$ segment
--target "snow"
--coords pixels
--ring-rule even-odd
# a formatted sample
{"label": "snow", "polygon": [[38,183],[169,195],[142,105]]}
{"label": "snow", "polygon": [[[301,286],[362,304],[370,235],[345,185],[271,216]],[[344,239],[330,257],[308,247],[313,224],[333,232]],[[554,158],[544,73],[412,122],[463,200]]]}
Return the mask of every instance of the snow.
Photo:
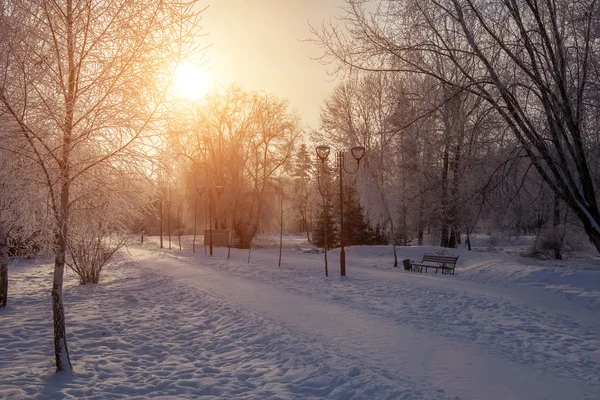
{"label": "snow", "polygon": [[[248,258],[248,251],[233,249],[228,261],[226,248],[215,248],[213,257],[205,255],[201,245],[193,255],[189,238],[184,239],[184,251],[157,249],[156,238],[146,238],[145,246],[132,245],[108,266],[103,284],[81,286],[68,274],[64,288],[68,342],[75,374],[54,375],[50,296],[52,267],[49,263],[22,260],[10,268],[9,308],[0,312],[0,398],[84,399],[142,398],[225,398],[437,399],[600,399],[600,269],[598,261],[538,261],[495,251],[468,252],[462,249],[450,250],[459,257],[455,276],[412,273],[394,267],[391,246],[347,247],[347,277],[339,278],[338,251],[329,251],[330,278],[324,278],[323,254],[315,254],[301,236],[286,235],[281,269],[277,267],[279,253],[275,237],[264,237]],[[424,252],[440,250],[432,246],[398,248],[398,258],[420,259]]]}

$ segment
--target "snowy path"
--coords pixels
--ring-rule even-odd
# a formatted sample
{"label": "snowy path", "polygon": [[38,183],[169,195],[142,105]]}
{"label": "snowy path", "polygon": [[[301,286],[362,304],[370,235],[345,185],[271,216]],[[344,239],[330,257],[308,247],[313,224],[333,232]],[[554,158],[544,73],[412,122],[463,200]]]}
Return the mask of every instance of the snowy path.
{"label": "snowy path", "polygon": [[12,294],[10,306],[0,316],[0,399],[136,399],[161,398],[176,399],[308,399],[312,398],[351,399],[445,399],[442,395],[420,391],[415,384],[407,381],[397,382],[366,369],[362,370],[352,361],[340,357],[313,339],[304,337],[261,317],[164,275],[152,273],[148,267],[153,264],[151,256],[149,266],[125,259],[110,266],[103,284],[80,286],[68,275],[65,290],[69,342],[75,375],[57,375],[52,374],[51,319],[48,295],[51,282],[51,265],[25,266],[11,270]]}
{"label": "snowy path", "polygon": [[[444,281],[424,276],[407,278],[410,274],[401,276],[395,271],[351,269],[351,279],[346,279],[346,291],[332,290],[333,297],[323,296],[321,291],[302,285],[285,284],[272,274],[262,277],[271,284],[258,282],[255,275],[250,274],[250,279],[241,276],[228,266],[241,269],[242,265],[234,260],[194,260],[183,257],[169,257],[157,258],[155,252],[139,249],[131,249],[133,256],[156,273],[170,275],[183,285],[203,291],[306,335],[313,337],[337,355],[349,360],[355,359],[363,368],[375,371],[404,385],[415,385],[425,393],[439,393],[449,397],[458,396],[463,399],[560,399],[565,398],[596,399],[599,386],[542,368],[544,361],[530,363],[512,362],[509,357],[501,357],[493,346],[486,347],[482,340],[471,340],[457,329],[470,324],[460,315],[453,315],[454,309],[446,309],[448,321],[439,318],[440,311],[433,310],[431,306],[444,309],[444,297],[450,296],[452,304],[465,304],[474,302],[484,304],[483,309],[499,307],[508,321],[505,331],[493,333],[487,340],[493,340],[499,335],[510,335],[511,314],[520,311],[509,307],[526,308],[533,305],[515,303],[513,299],[502,299],[503,291],[499,289],[490,290],[481,285],[449,280]],[[390,290],[382,286],[381,282],[401,288],[400,292],[376,293],[372,296],[356,296],[355,290],[372,291]],[[257,251],[253,264],[270,263],[273,252]],[[408,308],[401,298],[416,295],[433,301],[415,302]],[[354,307],[357,298],[371,297],[370,303]],[[534,340],[537,333],[535,326],[530,326],[530,338]],[[345,284],[338,278],[330,278],[333,285]],[[383,299],[376,312],[373,302]],[[413,318],[420,318],[423,324],[414,323]],[[389,314],[382,305],[395,311]],[[288,264],[295,262],[286,254]],[[427,320],[429,311],[435,318]],[[376,281],[378,285],[371,285],[370,279]],[[527,297],[518,295],[520,301]],[[568,305],[563,311],[568,313]]]}
{"label": "snowy path", "polygon": [[[234,250],[228,261],[225,249],[216,248],[214,257],[185,250],[159,250],[152,239],[142,247],[134,246],[109,265],[101,285],[78,286],[71,273],[65,277],[65,301],[68,337],[75,375],[58,377],[52,373],[52,335],[50,298],[52,266],[41,262],[21,261],[10,269],[10,306],[0,312],[0,399],[85,399],[89,400],[166,398],[189,399],[282,399],[391,400],[548,399],[597,400],[600,396],[600,307],[595,294],[600,286],[592,281],[598,277],[593,270],[573,273],[570,286],[577,287],[576,280],[585,281],[571,298],[553,287],[559,279],[540,281],[528,275],[517,284],[505,276],[518,270],[520,260],[487,254],[461,253],[461,272],[453,277],[409,273],[389,267],[389,247],[348,248],[348,277],[339,278],[336,251],[330,252],[330,278],[323,277],[322,256],[287,247],[281,268],[277,268],[277,248],[254,249],[249,264],[246,251]],[[416,258],[425,248],[401,249],[401,257]],[[520,273],[529,274],[528,265]]]}

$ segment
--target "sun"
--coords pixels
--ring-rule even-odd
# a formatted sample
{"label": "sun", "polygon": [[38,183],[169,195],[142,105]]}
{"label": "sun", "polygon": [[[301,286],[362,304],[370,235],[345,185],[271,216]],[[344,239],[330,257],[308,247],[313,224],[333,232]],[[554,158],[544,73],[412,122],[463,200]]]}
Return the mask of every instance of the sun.
{"label": "sun", "polygon": [[197,100],[203,97],[209,91],[211,84],[209,77],[206,71],[187,62],[185,62],[177,67],[175,71],[174,82],[174,92],[176,96],[185,98],[191,100]]}

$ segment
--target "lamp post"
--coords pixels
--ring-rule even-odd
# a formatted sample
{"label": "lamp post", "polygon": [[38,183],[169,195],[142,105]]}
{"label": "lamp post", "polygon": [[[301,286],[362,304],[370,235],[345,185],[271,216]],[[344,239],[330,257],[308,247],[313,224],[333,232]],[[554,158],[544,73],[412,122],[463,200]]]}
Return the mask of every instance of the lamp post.
{"label": "lamp post", "polygon": [[327,257],[328,243],[328,234],[327,230],[328,214],[328,194],[324,192],[324,191],[321,187],[320,174],[317,169],[317,187],[320,194],[322,198],[323,206],[323,224],[324,254],[325,272],[325,276],[328,277],[328,261]]}
{"label": "lamp post", "polygon": [[195,199],[195,206],[194,221],[194,225],[193,246],[193,252],[195,253],[196,232],[197,224],[197,215],[198,201],[202,194],[204,190],[205,189],[201,186],[197,186],[196,189],[197,195]]}
{"label": "lamp post", "polygon": [[283,225],[283,218],[284,212],[286,212],[293,208],[294,207],[288,207],[288,208],[284,210],[283,207],[283,196],[282,196],[280,204],[280,236],[279,253],[279,257],[278,266],[281,267],[282,251],[282,245]]}
{"label": "lamp post", "polygon": [[163,246],[163,212],[162,203],[163,203],[162,199],[159,199],[159,204],[160,222],[159,227],[160,243],[160,247],[162,250]]}
{"label": "lamp post", "polygon": [[364,155],[365,151],[365,148],[361,146],[352,147],[350,150],[353,157],[356,161],[356,168],[352,171],[346,168],[345,157],[344,152],[336,150],[336,156],[334,164],[334,168],[329,170],[325,162],[330,154],[330,147],[325,145],[316,146],[316,153],[321,162],[321,166],[325,172],[334,173],[339,171],[340,204],[340,245],[341,249],[340,254],[340,276],[346,276],[345,265],[344,232],[343,209],[343,183],[342,179],[344,171],[349,174],[353,174],[357,172],[359,167],[360,161]]}
{"label": "lamp post", "polygon": [[[212,226],[212,196],[213,198],[212,191],[213,187],[209,187],[208,189],[209,205],[209,239],[210,243],[209,248],[209,255],[212,256],[213,254],[213,249]],[[214,187],[214,188],[217,193],[218,199],[222,193],[224,189],[223,185]]]}
{"label": "lamp post", "polygon": [[169,243],[169,249],[171,249],[171,238],[170,219],[170,201],[166,200],[168,201],[165,201],[165,204],[167,208],[167,224]]}

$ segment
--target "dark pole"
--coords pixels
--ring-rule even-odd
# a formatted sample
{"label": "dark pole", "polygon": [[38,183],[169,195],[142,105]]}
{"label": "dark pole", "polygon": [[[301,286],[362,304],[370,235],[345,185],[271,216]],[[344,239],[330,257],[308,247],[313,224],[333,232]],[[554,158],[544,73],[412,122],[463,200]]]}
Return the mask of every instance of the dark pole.
{"label": "dark pole", "polygon": [[212,189],[209,193],[209,242],[210,240],[209,249],[209,255],[212,256],[213,254],[213,248],[212,227]]}
{"label": "dark pole", "polygon": [[282,247],[282,242],[283,222],[283,196],[282,196],[280,204],[281,211],[280,218],[280,237],[279,256],[279,261],[278,266],[281,267]]}
{"label": "dark pole", "polygon": [[163,247],[163,216],[162,203],[162,199],[160,199],[159,204],[160,221],[159,225],[160,245],[161,250]]}
{"label": "dark pole", "polygon": [[179,225],[179,228],[177,228],[177,242],[179,246],[179,251],[181,251],[181,213],[178,208],[177,213],[177,225]]}
{"label": "dark pole", "polygon": [[327,250],[328,245],[327,236],[327,224],[328,212],[327,208],[328,204],[325,204],[324,215],[324,252],[325,270],[325,274],[327,278],[328,276],[328,269]]}
{"label": "dark pole", "polygon": [[195,199],[195,203],[194,222],[193,243],[193,253],[195,253],[196,232],[197,224],[197,208],[198,198],[199,196],[197,195]]}
{"label": "dark pole", "polygon": [[168,231],[169,245],[169,249],[171,249],[171,238],[170,219],[170,201],[168,201],[166,202],[167,208],[167,214]]}
{"label": "dark pole", "polygon": [[343,172],[353,174],[357,172],[362,158],[364,156],[365,148],[361,146],[356,146],[351,148],[351,153],[357,163],[354,171],[347,170],[344,164],[344,153],[341,151],[336,151],[335,167],[330,171],[328,171],[325,161],[330,153],[330,147],[326,145],[320,145],[316,147],[317,155],[321,162],[321,166],[325,172],[335,173],[337,168],[339,171],[340,204],[340,273],[340,276],[346,276],[345,263],[344,234],[343,195]]}
{"label": "dark pole", "polygon": [[346,276],[345,260],[344,237],[344,226],[343,203],[343,185],[342,181],[343,171],[343,153],[338,151],[338,159],[340,194],[340,245],[341,249],[340,254],[340,276]]}

